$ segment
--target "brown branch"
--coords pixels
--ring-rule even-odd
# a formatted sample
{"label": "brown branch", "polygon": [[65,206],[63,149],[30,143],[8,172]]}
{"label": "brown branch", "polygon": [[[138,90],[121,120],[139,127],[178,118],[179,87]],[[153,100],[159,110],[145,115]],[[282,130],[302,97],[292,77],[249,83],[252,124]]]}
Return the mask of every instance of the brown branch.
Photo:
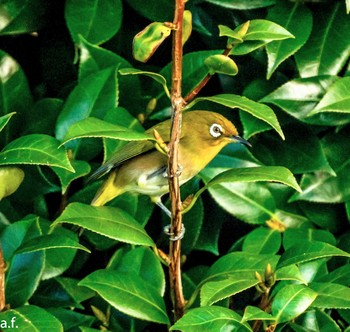
{"label": "brown branch", "polygon": [[0,312],[4,310],[6,307],[5,288],[5,273],[6,265],[3,256],[1,245],[0,246]]}
{"label": "brown branch", "polygon": [[[168,169],[170,197],[171,201],[171,210],[172,216],[170,233],[173,233],[175,238],[181,233],[182,229],[181,199],[180,194],[180,186],[178,174],[178,169],[179,165],[178,158],[178,150],[181,131],[182,110],[184,101],[181,95],[182,91],[181,87],[182,83],[182,28],[184,8],[184,0],[175,0],[174,28],[172,46],[172,85],[171,92],[172,114],[172,126],[170,135]],[[169,278],[171,294],[173,304],[175,321],[183,316],[185,300],[183,295],[181,273],[181,239],[170,242],[169,257],[170,262],[169,267]]]}
{"label": "brown branch", "polygon": [[[213,75],[212,75],[208,73],[198,85],[191,91],[190,91],[184,99],[185,102],[188,103],[193,100],[196,96],[204,87],[206,85]],[[231,50],[231,48],[226,48],[223,53],[223,55],[228,56]]]}

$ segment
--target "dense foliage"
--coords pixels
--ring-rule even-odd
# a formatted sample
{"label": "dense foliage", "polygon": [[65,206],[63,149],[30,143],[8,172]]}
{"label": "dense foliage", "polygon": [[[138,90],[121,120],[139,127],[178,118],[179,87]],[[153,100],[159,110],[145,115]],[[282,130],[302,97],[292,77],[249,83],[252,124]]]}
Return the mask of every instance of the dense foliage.
{"label": "dense foliage", "polygon": [[[186,314],[178,322],[173,321],[166,266],[157,249],[168,252],[168,239],[162,227],[170,221],[145,197],[125,193],[103,208],[88,205],[102,181],[87,182],[87,175],[127,141],[149,139],[142,131],[172,114],[169,99],[171,75],[171,31],[161,22],[172,22],[175,4],[167,0],[74,0],[58,1],[36,0],[2,0],[0,6],[0,238],[6,269],[5,292],[7,305],[0,314],[0,330],[10,328],[13,320],[20,331],[164,331],[168,330],[191,331],[350,331],[350,175],[350,63],[350,1],[224,0],[188,0],[185,8],[192,13],[192,32],[184,45],[183,80],[184,96],[195,88],[208,73],[213,74],[211,80],[187,108],[219,111],[236,124],[242,136],[252,144],[252,149],[236,145],[227,146],[197,177],[181,188],[183,199],[194,193],[193,207],[184,215],[186,234],[182,241],[184,294],[187,301]],[[161,38],[153,39],[156,29],[162,30]],[[220,56],[229,46],[230,58]]]}

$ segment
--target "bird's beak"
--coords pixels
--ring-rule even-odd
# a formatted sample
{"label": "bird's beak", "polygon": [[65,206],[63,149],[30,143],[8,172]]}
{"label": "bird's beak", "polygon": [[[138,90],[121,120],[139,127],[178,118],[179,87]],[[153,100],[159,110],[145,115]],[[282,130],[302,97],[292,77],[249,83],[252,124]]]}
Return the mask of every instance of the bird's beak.
{"label": "bird's beak", "polygon": [[246,140],[239,136],[232,136],[231,138],[232,140],[245,145],[251,147],[253,146]]}

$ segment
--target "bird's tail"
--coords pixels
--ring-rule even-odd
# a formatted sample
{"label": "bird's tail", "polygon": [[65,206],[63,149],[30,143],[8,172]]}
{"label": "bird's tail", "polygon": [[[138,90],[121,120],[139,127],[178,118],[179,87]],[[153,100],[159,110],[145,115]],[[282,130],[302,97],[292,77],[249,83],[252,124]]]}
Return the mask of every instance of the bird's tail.
{"label": "bird's tail", "polygon": [[100,206],[104,205],[111,200],[116,197],[123,193],[124,191],[119,188],[115,185],[115,180],[117,176],[118,171],[116,170],[112,172],[111,172],[108,178],[103,184],[97,192],[91,203],[92,206]]}

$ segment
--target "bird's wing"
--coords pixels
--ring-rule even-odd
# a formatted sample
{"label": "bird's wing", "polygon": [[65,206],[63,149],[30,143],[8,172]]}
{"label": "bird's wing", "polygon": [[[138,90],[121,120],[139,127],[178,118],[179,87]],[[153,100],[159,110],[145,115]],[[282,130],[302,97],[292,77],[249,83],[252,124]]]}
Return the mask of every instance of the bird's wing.
{"label": "bird's wing", "polygon": [[[126,161],[132,158],[142,154],[151,150],[155,148],[154,142],[145,140],[141,141],[134,141],[130,142],[124,146],[94,172],[90,177],[88,181],[94,180],[102,176],[107,173],[114,168],[120,165]],[[147,130],[146,133],[153,135],[153,129],[156,129],[166,144],[169,140],[170,120],[167,120],[156,125]]]}

